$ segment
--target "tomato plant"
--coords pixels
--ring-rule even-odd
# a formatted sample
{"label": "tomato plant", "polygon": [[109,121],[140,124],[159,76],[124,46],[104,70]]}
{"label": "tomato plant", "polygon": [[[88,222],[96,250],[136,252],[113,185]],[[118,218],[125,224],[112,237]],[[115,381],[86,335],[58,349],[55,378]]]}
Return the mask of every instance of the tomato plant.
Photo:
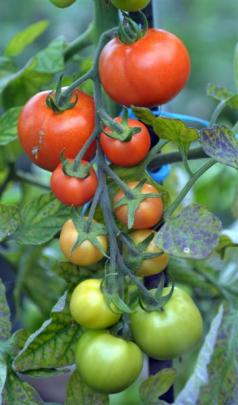
{"label": "tomato plant", "polygon": [[[158,198],[146,198],[141,202],[136,210],[134,219],[133,228],[136,229],[143,229],[152,227],[157,224],[160,220],[163,214],[163,203],[161,198],[156,188],[150,184],[146,183],[142,186],[141,193],[143,194],[147,194],[151,193],[158,194]],[[127,226],[128,220],[128,206],[125,204],[115,209],[115,214],[118,220]],[[115,203],[122,199],[124,196],[124,191],[119,191],[114,198]],[[128,185],[129,188],[134,189],[138,184],[138,182],[129,182]]]}
{"label": "tomato plant", "polygon": [[[51,187],[52,191],[59,200],[64,204],[75,206],[80,206],[92,199],[96,191],[98,183],[97,177],[95,171],[92,166],[90,169],[89,175],[83,178],[81,178],[70,176],[64,173],[63,165],[61,162],[53,172],[51,178]],[[81,160],[81,164],[87,165],[87,162]],[[73,162],[73,159],[68,162]],[[75,176],[77,175],[75,172]]]}
{"label": "tomato plant", "polygon": [[141,243],[153,233],[155,238],[150,242],[145,252],[148,253],[160,253],[159,257],[155,257],[148,259],[144,259],[137,270],[137,275],[145,277],[146,276],[151,276],[159,273],[163,271],[168,265],[169,257],[166,253],[162,253],[162,251],[157,247],[155,242],[156,234],[155,232],[151,231],[151,229],[141,229],[134,232],[130,234],[130,238],[137,244]]}
{"label": "tomato plant", "polygon": [[[145,125],[137,120],[133,119],[128,119],[127,123],[130,128],[138,128],[139,132],[136,133],[129,136],[129,139],[122,141],[119,139],[110,137],[112,130],[107,127],[104,129],[104,133],[101,133],[100,138],[100,142],[103,150],[107,158],[113,163],[119,166],[128,167],[136,165],[144,160],[148,153],[151,145],[150,135],[148,130]],[[118,123],[122,123],[122,118],[118,117],[114,120]]]}
{"label": "tomato plant", "polygon": [[[141,349],[151,357],[156,359],[165,360],[180,356],[185,352],[191,349],[200,341],[203,331],[203,324],[200,312],[190,296],[183,289],[175,288],[172,296],[169,301],[165,304],[163,310],[159,311],[147,312],[140,308],[130,317],[131,323],[131,328],[134,339]],[[169,289],[165,287],[163,294],[169,293]]]}
{"label": "tomato plant", "polygon": [[129,106],[154,106],[163,104],[167,102],[177,95],[182,89],[189,78],[190,70],[190,61],[188,52],[181,40],[173,34],[163,30],[149,29],[147,33],[139,40],[129,45],[121,42],[119,38],[114,38],[106,44],[100,56],[99,72],[101,81],[106,92],[117,103]]}
{"label": "tomato plant", "polygon": [[[83,266],[89,266],[98,262],[103,258],[103,252],[89,240],[84,240],[79,246],[75,246],[79,237],[80,236],[76,227],[70,218],[63,226],[60,235],[60,246],[64,254],[69,261],[75,264]],[[106,236],[102,234],[102,235],[97,236],[97,241],[101,246],[103,251],[106,252],[107,250],[107,245],[108,245]]]}
{"label": "tomato plant", "polygon": [[79,340],[76,351],[76,363],[80,374],[90,387],[99,392],[110,393],[114,393],[119,392],[131,385],[139,375],[142,369],[143,363],[143,354],[135,343],[114,336],[104,331],[93,331],[91,332],[86,332]]}
{"label": "tomato plant", "polygon": [[[92,97],[76,89],[72,96],[71,101],[76,103],[74,107],[61,112],[55,112],[47,105],[46,101],[51,91],[41,92],[32,97],[25,105],[19,117],[18,132],[20,142],[25,152],[33,162],[44,169],[52,171],[57,167],[60,162],[60,157],[63,152],[66,158],[74,158],[92,133],[94,126],[94,102]],[[92,144],[84,156],[85,160],[89,160],[95,154],[95,144]]]}
{"label": "tomato plant", "polygon": [[103,294],[101,290],[101,279],[89,279],[80,283],[74,290],[71,298],[70,305],[70,309],[72,316],[79,324],[88,329],[103,329],[108,327],[114,324],[119,320],[120,316],[115,307],[110,309],[105,300]]}
{"label": "tomato plant", "polygon": [[111,0],[113,5],[118,8],[127,11],[134,12],[142,9],[146,7],[150,2],[150,0]]}
{"label": "tomato plant", "polygon": [[76,0],[50,0],[51,2],[51,3],[60,8],[64,8],[68,7],[73,4]]}

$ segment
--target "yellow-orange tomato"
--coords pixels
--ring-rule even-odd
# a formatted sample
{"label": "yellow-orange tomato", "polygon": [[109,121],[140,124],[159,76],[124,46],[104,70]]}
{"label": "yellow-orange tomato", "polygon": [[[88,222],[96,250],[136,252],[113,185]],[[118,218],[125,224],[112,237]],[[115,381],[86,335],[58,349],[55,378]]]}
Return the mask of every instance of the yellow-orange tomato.
{"label": "yellow-orange tomato", "polygon": [[[149,259],[144,260],[141,264],[139,268],[137,270],[137,275],[142,276],[149,276],[157,274],[161,272],[167,267],[169,259],[169,257],[166,253],[162,253],[160,256]],[[138,230],[130,234],[131,239],[136,243],[134,244],[138,244],[145,240],[152,232],[156,235],[155,231],[154,233],[151,229],[145,229],[143,230]],[[155,245],[155,241],[153,238],[152,240],[149,244],[145,252],[148,253],[160,253],[161,251],[159,247]]]}
{"label": "yellow-orange tomato", "polygon": [[[153,198],[150,197],[143,200],[139,205],[135,213],[133,229],[144,229],[152,227],[159,222],[163,214],[163,203],[161,197],[157,197]],[[119,221],[126,225],[128,224],[128,205],[123,205],[115,209],[115,215]],[[159,194],[158,190],[153,186],[151,184],[145,183],[141,189],[141,193],[146,194],[151,193],[155,193]],[[118,201],[124,197],[124,193],[121,189],[114,197],[114,203]],[[134,181],[128,183],[129,188],[133,189],[137,186],[138,182]]]}
{"label": "yellow-orange tomato", "polygon": [[73,318],[77,322],[82,326],[88,329],[103,329],[113,325],[113,324],[117,323],[120,318],[121,314],[117,313],[115,307],[111,309],[108,305],[101,290],[101,279],[88,279],[79,283],[73,292],[70,302],[70,311]]}
{"label": "yellow-orange tomato", "polygon": [[[86,240],[79,246],[74,249],[73,248],[78,238],[78,232],[72,220],[70,218],[64,225],[61,231],[60,238],[60,245],[61,249],[68,260],[73,263],[79,265],[84,266],[88,266],[96,263],[102,259],[103,255],[101,251],[88,240]],[[105,235],[100,235],[96,238],[101,245],[104,252],[106,252],[108,244],[107,239]]]}

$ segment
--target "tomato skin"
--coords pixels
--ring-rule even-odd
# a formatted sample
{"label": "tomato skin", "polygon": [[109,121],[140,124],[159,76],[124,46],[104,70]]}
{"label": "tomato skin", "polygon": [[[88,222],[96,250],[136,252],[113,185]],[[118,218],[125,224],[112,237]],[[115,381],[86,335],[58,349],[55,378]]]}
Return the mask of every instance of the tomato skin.
{"label": "tomato skin", "polygon": [[[89,266],[94,264],[100,261],[103,257],[103,255],[97,247],[93,245],[90,241],[86,240],[79,246],[76,249],[72,250],[78,238],[78,232],[72,220],[70,218],[63,226],[60,235],[60,247],[67,259],[71,262],[78,265],[85,266]],[[97,238],[102,247],[106,253],[108,245],[107,239],[105,235],[99,235]]]}
{"label": "tomato skin", "polygon": [[[133,135],[130,141],[125,142],[112,138],[111,138],[104,133],[101,133],[100,138],[100,143],[104,152],[106,156],[112,163],[122,167],[129,167],[134,166],[144,160],[148,153],[150,149],[151,144],[151,140],[149,132],[145,125],[137,120],[128,118],[128,126],[133,128],[134,127],[141,128],[141,131],[138,133]],[[114,120],[118,123],[122,123],[122,118],[117,116]],[[110,134],[112,132],[110,128],[105,128],[105,131]]]}
{"label": "tomato skin", "polygon": [[[169,261],[169,257],[165,252],[160,256],[149,259],[144,260],[136,271],[137,275],[145,277],[146,276],[151,276],[159,273],[163,271],[167,266]],[[154,232],[150,229],[139,230],[135,231],[129,235],[132,240],[137,244],[138,244],[144,240],[152,233],[156,236],[156,232]],[[160,248],[156,245],[154,239],[152,239],[147,248],[145,253],[156,253],[161,252]]]}
{"label": "tomato skin", "polygon": [[150,0],[111,0],[113,5],[118,8],[127,11],[134,12],[142,9],[146,7],[150,2]]}
{"label": "tomato skin", "polygon": [[141,351],[135,343],[123,339],[109,334],[107,331],[91,331],[84,333],[80,338],[76,350],[76,362],[79,373],[85,382],[95,391],[109,394],[119,392],[131,385],[139,375],[142,369],[143,363],[143,355]]}
{"label": "tomato skin", "polygon": [[73,4],[76,0],[50,0],[51,3],[60,8],[64,8],[68,7]]}
{"label": "tomato skin", "polygon": [[[163,214],[163,204],[162,200],[159,196],[158,198],[147,198],[141,202],[139,206],[136,211],[134,220],[133,229],[141,229],[150,228],[157,224],[161,218]],[[114,210],[116,216],[119,221],[126,225],[128,224],[128,205],[123,205]],[[149,183],[145,183],[142,188],[141,193],[145,194],[150,193],[159,193],[157,189]],[[124,197],[124,192],[120,190],[114,197],[114,203]],[[129,182],[128,185],[131,189],[135,188],[138,182]]]}
{"label": "tomato skin", "polygon": [[[88,177],[83,179],[67,176],[63,171],[63,166],[61,162],[53,172],[51,178],[51,187],[52,191],[55,195],[63,204],[75,206],[80,206],[92,199],[96,191],[98,185],[98,181],[96,173],[92,166]],[[80,163],[86,165],[87,163],[85,160]],[[71,162],[73,162],[73,159],[67,159]]]}
{"label": "tomato skin", "polygon": [[182,89],[189,78],[190,70],[190,60],[188,52],[181,40],[172,33],[162,30],[151,28],[142,38],[132,44],[123,44],[117,37],[108,42],[101,52],[99,64],[99,69],[100,79],[104,88],[107,93],[115,102],[128,106],[132,105],[149,107],[164,104],[176,96]]}
{"label": "tomato skin", "polygon": [[82,282],[75,288],[71,297],[70,306],[70,310],[71,314],[75,321],[85,328],[90,329],[103,329],[113,325],[113,324],[117,323],[120,318],[120,314],[116,312],[116,308],[111,308],[115,310],[113,312],[107,304],[103,294],[101,290],[101,279],[87,279]]}
{"label": "tomato skin", "polygon": [[[65,158],[74,158],[80,150],[93,131],[95,121],[94,117],[95,109],[93,98],[82,92],[77,89],[73,94],[72,101],[74,101],[77,95],[78,101],[74,107],[63,112],[55,112],[47,106],[46,99],[51,91],[44,91],[37,94],[28,101],[19,115],[18,130],[19,140],[23,149],[30,159],[37,165],[47,170],[52,171],[57,167],[60,162],[60,156],[63,151]],[[94,156],[96,144],[94,142],[87,151],[84,157],[85,160],[89,160]]]}
{"label": "tomato skin", "polygon": [[[130,326],[135,341],[142,350],[151,357],[155,359],[162,360],[172,359],[179,356],[193,348],[201,339],[203,331],[203,322],[199,310],[189,295],[183,290],[175,287],[173,295],[164,307],[164,311],[145,312],[140,306],[138,310],[130,316]],[[168,294],[170,288],[166,287],[163,294]]]}

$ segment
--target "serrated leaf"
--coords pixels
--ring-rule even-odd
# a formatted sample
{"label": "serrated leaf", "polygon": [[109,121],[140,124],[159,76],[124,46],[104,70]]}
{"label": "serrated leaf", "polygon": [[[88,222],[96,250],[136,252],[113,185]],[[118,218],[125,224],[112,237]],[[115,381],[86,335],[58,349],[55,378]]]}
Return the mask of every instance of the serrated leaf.
{"label": "serrated leaf", "polygon": [[44,403],[39,396],[37,392],[32,386],[27,383],[23,381],[13,372],[9,370],[3,394],[3,405],[43,405]]}
{"label": "serrated leaf", "polygon": [[237,352],[237,347],[238,319],[236,309],[230,313],[226,308],[225,312],[222,305],[212,323],[210,329],[207,335],[203,346],[199,354],[195,369],[193,373],[183,389],[178,396],[174,405],[199,405],[222,404],[235,404],[237,399],[237,379],[238,375]]}
{"label": "serrated leaf", "polygon": [[67,390],[67,396],[66,400],[64,404],[67,405],[109,405],[109,399],[108,395],[95,392],[91,389],[84,383],[77,370],[72,374],[68,383]]}
{"label": "serrated leaf", "polygon": [[49,24],[49,22],[45,20],[43,20],[29,26],[25,30],[21,32],[16,34],[11,40],[7,46],[4,52],[6,56],[16,56],[22,53],[22,52],[26,47],[32,43],[45,31]]}
{"label": "serrated leaf", "polygon": [[234,57],[234,75],[237,91],[238,89],[238,43],[237,43],[235,48]]}
{"label": "serrated leaf", "polygon": [[48,47],[38,53],[31,59],[28,62],[24,67],[17,72],[6,76],[0,79],[0,90],[2,93],[3,104],[5,108],[22,105],[41,88],[49,83],[52,79],[53,75],[64,70],[64,56],[65,42],[63,38],[57,38],[52,42],[50,43]]}
{"label": "serrated leaf", "polygon": [[17,137],[17,126],[19,114],[21,110],[21,107],[16,107],[8,110],[3,114],[0,117],[0,145],[6,145],[13,141],[18,138]]}
{"label": "serrated leaf", "polygon": [[155,120],[155,116],[154,115],[151,111],[150,109],[143,107],[131,107],[135,115],[136,113],[137,118],[147,125],[152,126],[153,126]]}
{"label": "serrated leaf", "polygon": [[159,372],[143,381],[140,386],[140,395],[143,401],[147,404],[147,403],[152,405],[154,404],[158,404],[158,399],[161,395],[165,394],[174,383],[176,376],[176,370],[167,368],[160,371]]}
{"label": "serrated leaf", "polygon": [[0,340],[7,340],[9,337],[10,339],[11,331],[10,312],[5,293],[5,287],[1,279],[0,280]]}
{"label": "serrated leaf", "polygon": [[180,144],[189,144],[199,138],[199,133],[197,129],[188,127],[185,123],[177,119],[161,118],[154,118],[154,123],[153,128],[156,134],[161,138]]}
{"label": "serrated leaf", "polygon": [[234,94],[234,93],[224,87],[209,83],[207,87],[207,95],[214,98],[215,99],[220,101],[225,100],[233,96]]}
{"label": "serrated leaf", "polygon": [[20,216],[18,208],[15,206],[8,206],[1,204],[0,205],[0,242],[2,241],[13,234],[17,229],[20,223]]}
{"label": "serrated leaf", "polygon": [[156,243],[160,248],[171,255],[186,258],[202,259],[207,257],[217,245],[219,241],[219,238],[222,227],[220,220],[215,215],[211,213],[203,207],[197,204],[193,204],[184,208],[177,217],[169,218],[159,231],[157,236]]}
{"label": "serrated leaf", "polygon": [[238,142],[232,130],[222,125],[223,126],[215,126],[211,128],[201,130],[201,134],[200,141],[203,148],[207,155],[211,157],[216,160],[216,161],[235,168],[238,169]]}
{"label": "serrated leaf", "polygon": [[50,319],[44,322],[40,329],[30,336],[26,342],[24,347],[17,356],[14,362],[14,370],[23,372],[28,370],[47,369],[57,368],[67,366],[74,363],[75,351],[75,346],[81,333],[81,328],[77,324],[73,322],[69,309],[68,294],[64,294],[53,309]]}
{"label": "serrated leaf", "polygon": [[62,226],[71,215],[71,208],[63,205],[56,199],[52,193],[47,193],[31,201],[22,208],[21,215],[22,220],[15,237],[19,243],[24,244],[38,245],[46,242],[52,239],[55,235],[62,227]]}

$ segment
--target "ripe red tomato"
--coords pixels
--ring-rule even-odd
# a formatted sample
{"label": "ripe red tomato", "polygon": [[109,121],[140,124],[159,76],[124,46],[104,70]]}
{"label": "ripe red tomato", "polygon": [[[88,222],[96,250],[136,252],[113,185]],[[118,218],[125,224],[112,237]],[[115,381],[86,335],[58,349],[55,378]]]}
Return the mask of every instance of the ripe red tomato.
{"label": "ripe red tomato", "polygon": [[[141,229],[150,228],[157,224],[161,218],[163,214],[163,204],[162,200],[159,196],[158,198],[147,198],[142,201],[136,211],[134,220],[133,229]],[[119,221],[126,225],[128,224],[128,205],[123,205],[115,209],[115,215]],[[153,186],[151,184],[145,183],[141,189],[141,193],[145,194],[152,193],[158,193],[158,190]],[[124,197],[124,192],[120,190],[114,197],[114,202],[118,201]],[[131,189],[135,188],[138,182],[129,182],[128,185]]]}
{"label": "ripe red tomato", "polygon": [[[100,138],[100,142],[103,150],[107,158],[113,163],[119,166],[126,167],[134,166],[144,160],[148,153],[151,145],[151,141],[149,132],[145,125],[137,120],[133,119],[128,119],[128,126],[132,128],[138,127],[142,130],[138,133],[134,134],[129,141],[121,141],[117,139],[111,138],[104,133],[101,133]],[[116,122],[121,123],[123,118],[117,116],[115,119]],[[105,128],[105,132],[110,133],[113,131],[109,128]]]}
{"label": "ripe red tomato", "polygon": [[[93,131],[95,120],[95,110],[94,101],[92,97],[77,89],[73,94],[72,101],[75,101],[75,96],[79,97],[74,107],[63,112],[55,112],[47,106],[46,99],[51,91],[44,91],[39,93],[34,96],[27,102],[22,111],[19,118],[18,127],[19,140],[25,152],[35,164],[47,170],[53,171],[60,162],[60,156],[63,151],[65,158],[74,158],[80,150]],[[88,150],[84,157],[87,160],[91,159],[95,152],[95,142]]]}
{"label": "ripe red tomato", "polygon": [[190,60],[188,52],[181,40],[173,34],[169,32],[152,28],[139,40],[131,44],[125,44],[121,42],[119,38],[115,38],[108,42],[101,52],[100,58],[99,69],[100,79],[105,90],[112,99],[119,104],[141,106],[152,106],[164,104],[170,100],[178,94],[184,86],[189,77],[190,71]]}
{"label": "ripe red tomato", "polygon": [[[92,199],[96,191],[98,183],[97,176],[92,166],[90,169],[89,176],[85,178],[81,179],[76,177],[72,177],[65,174],[63,170],[63,166],[61,162],[53,172],[51,178],[51,187],[52,191],[55,195],[63,204],[75,206],[80,206]],[[85,165],[88,163],[85,161],[81,161],[81,164]],[[69,159],[69,161],[73,162],[73,159]]]}

